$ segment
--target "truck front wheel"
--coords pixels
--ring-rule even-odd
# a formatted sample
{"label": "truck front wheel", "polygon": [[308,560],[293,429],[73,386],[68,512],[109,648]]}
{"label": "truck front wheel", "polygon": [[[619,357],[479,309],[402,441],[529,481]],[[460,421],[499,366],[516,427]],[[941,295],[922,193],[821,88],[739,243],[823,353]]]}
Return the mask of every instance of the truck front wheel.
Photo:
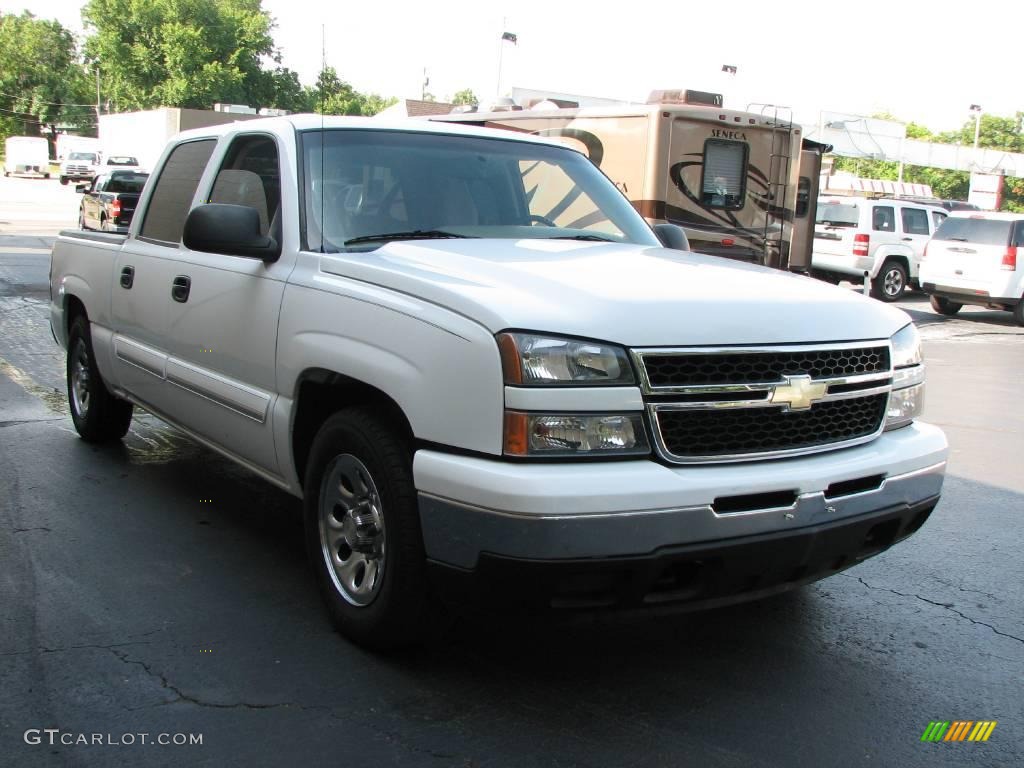
{"label": "truck front wheel", "polygon": [[68,178],[65,176],[60,176],[59,179],[61,185],[67,185],[69,182]]}
{"label": "truck front wheel", "polygon": [[119,440],[126,434],[131,423],[133,408],[131,403],[115,397],[108,391],[96,366],[88,320],[84,315],[77,315],[70,328],[66,367],[68,395],[71,414],[76,431],[86,442],[102,442]]}
{"label": "truck front wheel", "polygon": [[426,565],[412,470],[411,449],[392,427],[368,409],[354,407],[328,417],[314,439],[306,471],[304,508],[307,551],[322,595],[335,628],[355,642],[372,649],[386,649],[417,642],[428,617]]}

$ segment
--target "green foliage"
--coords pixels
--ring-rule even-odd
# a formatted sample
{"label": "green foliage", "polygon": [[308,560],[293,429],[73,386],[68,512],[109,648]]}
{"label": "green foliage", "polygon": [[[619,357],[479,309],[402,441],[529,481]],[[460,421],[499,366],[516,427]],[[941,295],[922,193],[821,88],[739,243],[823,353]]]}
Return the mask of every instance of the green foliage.
{"label": "green foliage", "polygon": [[57,125],[91,129],[95,124],[95,110],[86,106],[76,106],[90,103],[90,80],[79,60],[76,42],[71,32],[55,21],[37,19],[30,12],[0,15],[0,133],[3,137],[22,134],[37,136],[44,125],[52,133]]}
{"label": "green foliage", "polygon": [[[1017,112],[1014,118],[983,114],[980,122],[979,147],[1024,154],[1024,112]],[[904,182],[928,184],[935,196],[943,199],[966,200],[969,194],[970,176],[969,172],[905,165],[903,177]],[[836,157],[834,169],[853,173],[863,178],[894,180],[898,179],[898,163],[860,158]],[[970,118],[957,130],[935,134],[925,127],[912,122],[907,124],[907,138],[973,147],[976,121]],[[1024,179],[1005,176],[1002,209],[1007,211],[1024,212]],[[886,113],[873,116],[882,119],[896,119]]]}
{"label": "green foliage", "polygon": [[308,90],[307,95],[316,112],[332,115],[372,116],[398,101],[394,98],[386,99],[376,94],[362,93],[357,91],[348,83],[340,79],[335,69],[327,66],[320,74],[316,86]]}
{"label": "green foliage", "polygon": [[452,103],[456,105],[475,105],[479,103],[479,100],[472,90],[468,88],[458,91],[452,99]]}
{"label": "green foliage", "polygon": [[262,67],[263,58],[280,61],[271,34],[273,22],[258,0],[88,0],[81,13],[92,34],[84,45],[88,58],[100,63],[105,94],[122,110],[171,106],[209,109],[214,102],[242,103],[257,107],[274,106],[262,100],[276,97],[275,86],[287,87],[288,75],[268,76]]}

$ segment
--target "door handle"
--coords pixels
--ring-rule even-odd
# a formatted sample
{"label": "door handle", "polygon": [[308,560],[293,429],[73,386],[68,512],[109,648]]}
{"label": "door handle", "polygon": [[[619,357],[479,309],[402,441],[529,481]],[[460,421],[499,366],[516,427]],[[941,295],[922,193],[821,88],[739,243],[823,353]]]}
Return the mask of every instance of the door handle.
{"label": "door handle", "polygon": [[190,277],[180,275],[175,277],[172,284],[171,295],[176,302],[183,303],[187,302],[189,297],[191,281]]}
{"label": "door handle", "polygon": [[134,275],[134,267],[130,266],[126,266],[121,270],[120,279],[120,284],[123,289],[131,289],[133,285]]}
{"label": "door handle", "polygon": [[911,237],[903,237],[902,240],[905,241],[911,241],[914,239]]}

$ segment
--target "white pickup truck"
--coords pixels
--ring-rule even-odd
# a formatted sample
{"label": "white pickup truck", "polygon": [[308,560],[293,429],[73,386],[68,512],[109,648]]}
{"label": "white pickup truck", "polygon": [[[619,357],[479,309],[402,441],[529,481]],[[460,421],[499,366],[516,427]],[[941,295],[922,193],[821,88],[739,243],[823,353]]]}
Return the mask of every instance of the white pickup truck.
{"label": "white pickup truck", "polygon": [[147,185],[127,235],[65,231],[53,247],[50,320],[55,338],[66,349],[69,398],[75,427],[86,441],[123,438],[136,404],[304,500],[308,550],[332,619],[347,636],[374,648],[409,642],[448,596],[533,609],[677,609],[725,604],[786,590],[847,568],[917,531],[938,503],[948,448],[942,431],[919,421],[925,375],[918,334],[904,312],[812,279],[662,247],[682,244],[671,224],[652,230],[614,186],[578,151],[542,138],[436,123],[293,116],[193,130],[171,140]]}

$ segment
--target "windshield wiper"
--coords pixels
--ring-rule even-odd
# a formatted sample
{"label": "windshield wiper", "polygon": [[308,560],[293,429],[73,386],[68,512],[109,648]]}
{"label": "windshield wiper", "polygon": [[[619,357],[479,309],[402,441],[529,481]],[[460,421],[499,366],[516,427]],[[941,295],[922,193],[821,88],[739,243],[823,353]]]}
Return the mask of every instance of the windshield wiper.
{"label": "windshield wiper", "polygon": [[355,244],[394,240],[437,239],[460,238],[466,238],[471,236],[454,233],[441,230],[413,230],[361,236],[349,239],[344,242],[346,246]]}
{"label": "windshield wiper", "polygon": [[547,239],[562,239],[588,241],[613,242],[619,242],[609,237],[592,234],[579,234],[575,235],[571,235],[555,236]]}

